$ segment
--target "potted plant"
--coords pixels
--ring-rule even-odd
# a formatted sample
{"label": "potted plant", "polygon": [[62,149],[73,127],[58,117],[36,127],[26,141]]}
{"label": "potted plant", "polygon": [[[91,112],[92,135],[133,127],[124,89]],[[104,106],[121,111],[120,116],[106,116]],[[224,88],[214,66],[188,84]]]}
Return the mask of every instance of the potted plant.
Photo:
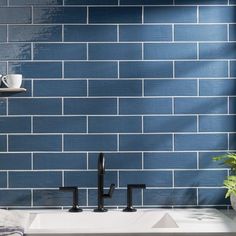
{"label": "potted plant", "polygon": [[224,186],[228,189],[227,190],[225,197],[226,198],[230,197],[231,204],[234,210],[236,211],[236,153],[229,153],[219,156],[213,158],[213,160],[218,161],[222,161],[221,165],[222,163],[230,168],[230,174],[224,182]]}

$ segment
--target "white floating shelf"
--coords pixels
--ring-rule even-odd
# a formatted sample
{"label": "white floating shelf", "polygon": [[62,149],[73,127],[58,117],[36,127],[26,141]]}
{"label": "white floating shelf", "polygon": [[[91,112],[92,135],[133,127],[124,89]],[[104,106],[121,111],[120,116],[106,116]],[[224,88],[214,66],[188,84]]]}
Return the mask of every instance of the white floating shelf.
{"label": "white floating shelf", "polygon": [[26,89],[24,88],[0,88],[0,93],[5,92],[26,92]]}

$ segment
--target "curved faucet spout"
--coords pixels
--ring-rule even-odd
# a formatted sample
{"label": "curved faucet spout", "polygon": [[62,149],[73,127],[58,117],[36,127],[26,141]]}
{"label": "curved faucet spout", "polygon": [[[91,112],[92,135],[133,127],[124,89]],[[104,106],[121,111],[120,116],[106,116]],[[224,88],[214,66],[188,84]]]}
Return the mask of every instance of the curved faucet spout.
{"label": "curved faucet spout", "polygon": [[99,173],[97,174],[104,175],[105,173],[105,158],[103,153],[101,153],[99,154],[98,163],[98,171]]}
{"label": "curved faucet spout", "polygon": [[104,184],[105,166],[105,158],[103,153],[100,153],[98,159],[98,195],[98,207],[93,211],[98,212],[106,212],[107,210],[108,209],[104,208],[104,199],[107,198],[111,198],[115,188],[115,184],[111,184],[109,192],[106,195],[104,192]]}

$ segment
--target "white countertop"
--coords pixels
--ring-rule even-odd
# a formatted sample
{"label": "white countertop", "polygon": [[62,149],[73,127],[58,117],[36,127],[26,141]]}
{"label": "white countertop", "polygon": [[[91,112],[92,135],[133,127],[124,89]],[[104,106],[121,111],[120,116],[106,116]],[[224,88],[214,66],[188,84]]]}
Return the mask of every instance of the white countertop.
{"label": "white countertop", "polygon": [[49,210],[33,211],[30,212],[31,219],[26,232],[26,236],[36,236],[40,235],[49,236],[59,235],[63,236],[76,235],[111,235],[135,235],[139,234],[146,235],[154,234],[159,236],[163,235],[167,236],[172,235],[192,235],[211,236],[215,235],[220,236],[236,236],[236,213],[232,210],[203,209],[192,209],[188,208],[184,209],[158,209],[140,209],[136,212],[130,213],[126,213],[119,210],[111,210],[105,213],[95,213],[90,210],[86,210],[81,213],[71,213],[63,211],[54,210],[50,211]]}

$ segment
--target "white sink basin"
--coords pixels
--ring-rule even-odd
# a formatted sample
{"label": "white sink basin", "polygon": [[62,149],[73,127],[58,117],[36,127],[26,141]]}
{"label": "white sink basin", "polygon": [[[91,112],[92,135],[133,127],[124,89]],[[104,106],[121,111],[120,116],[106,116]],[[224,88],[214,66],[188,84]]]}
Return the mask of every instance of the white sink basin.
{"label": "white sink basin", "polygon": [[110,228],[108,229],[118,228],[129,227],[137,222],[143,216],[143,212],[139,212],[134,214],[128,213],[110,211],[105,213],[84,212],[80,213],[69,213],[65,212],[61,213],[46,213],[36,214],[29,229],[55,229],[53,228],[62,229],[97,229]]}

